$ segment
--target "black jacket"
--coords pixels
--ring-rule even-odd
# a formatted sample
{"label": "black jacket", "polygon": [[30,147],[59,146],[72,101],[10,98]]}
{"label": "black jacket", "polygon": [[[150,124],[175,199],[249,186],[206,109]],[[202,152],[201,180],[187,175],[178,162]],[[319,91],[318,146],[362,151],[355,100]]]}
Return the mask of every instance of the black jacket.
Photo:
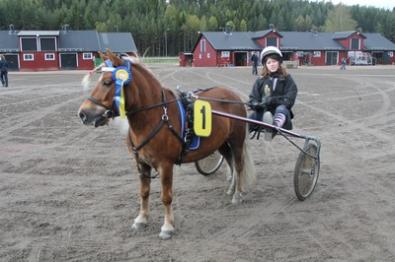
{"label": "black jacket", "polygon": [[254,66],[257,66],[258,65],[258,61],[259,59],[257,55],[255,54],[253,54],[251,58],[251,60]]}
{"label": "black jacket", "polygon": [[4,60],[0,60],[0,71],[3,72],[7,72],[8,70],[8,65],[7,61]]}
{"label": "black jacket", "polygon": [[[261,102],[264,96],[271,96],[270,102],[266,109],[273,112],[278,105],[285,105],[291,112],[291,116],[293,116],[291,109],[295,102],[296,97],[297,93],[297,87],[291,76],[287,75],[288,76],[282,76],[264,77],[266,78],[261,77],[257,79],[253,87],[252,91],[250,95],[250,102]],[[274,78],[277,78],[277,82],[275,90],[273,92],[273,86]]]}

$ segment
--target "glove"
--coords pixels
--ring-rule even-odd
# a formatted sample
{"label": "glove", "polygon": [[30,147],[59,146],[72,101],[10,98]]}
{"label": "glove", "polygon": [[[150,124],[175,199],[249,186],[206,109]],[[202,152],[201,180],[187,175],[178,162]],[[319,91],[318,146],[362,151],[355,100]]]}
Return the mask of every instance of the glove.
{"label": "glove", "polygon": [[264,98],[263,96],[261,103],[260,101],[260,105],[263,109],[263,107],[266,107],[271,104],[272,100],[273,99],[269,96],[265,96]]}
{"label": "glove", "polygon": [[253,101],[249,101],[249,107],[254,110],[262,109],[261,103],[255,100],[251,100]]}

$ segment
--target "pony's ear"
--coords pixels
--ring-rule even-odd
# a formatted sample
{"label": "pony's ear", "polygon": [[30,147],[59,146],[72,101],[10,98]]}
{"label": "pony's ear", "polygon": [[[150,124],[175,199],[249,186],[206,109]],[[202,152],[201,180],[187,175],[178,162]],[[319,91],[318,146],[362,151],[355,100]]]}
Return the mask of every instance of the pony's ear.
{"label": "pony's ear", "polygon": [[138,54],[135,52],[131,52],[130,55],[132,57],[139,58]]}
{"label": "pony's ear", "polygon": [[122,59],[118,57],[118,56],[111,52],[111,50],[107,48],[106,50],[106,54],[111,61],[113,65],[114,66],[116,67],[122,65],[123,63]]}
{"label": "pony's ear", "polygon": [[139,63],[140,62],[140,58],[138,54],[135,52],[131,52],[130,54],[129,52],[129,57],[133,59],[131,60],[136,63]]}

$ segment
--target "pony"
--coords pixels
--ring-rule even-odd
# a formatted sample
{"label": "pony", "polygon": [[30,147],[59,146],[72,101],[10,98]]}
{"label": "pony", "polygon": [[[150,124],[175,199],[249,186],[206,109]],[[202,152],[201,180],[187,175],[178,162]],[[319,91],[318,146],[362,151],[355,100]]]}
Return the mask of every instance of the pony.
{"label": "pony", "polygon": [[[116,116],[117,109],[114,103],[114,98],[116,94],[117,78],[114,79],[114,70],[121,68],[130,71],[131,77],[130,81],[122,82],[124,98],[124,106],[129,127],[127,135],[127,144],[130,152],[134,155],[140,179],[140,210],[131,227],[135,230],[142,230],[147,226],[149,213],[149,199],[151,178],[151,172],[154,168],[158,173],[161,185],[161,199],[164,206],[164,220],[159,236],[162,240],[171,238],[175,231],[174,218],[172,206],[173,192],[173,168],[176,163],[187,163],[196,161],[208,156],[217,150],[224,156],[230,168],[232,180],[229,187],[228,194],[233,194],[232,203],[239,203],[242,199],[242,194],[248,186],[253,184],[255,179],[255,170],[247,147],[248,133],[244,122],[218,116],[212,115],[212,133],[207,137],[202,137],[200,146],[197,150],[184,152],[182,140],[180,114],[177,104],[178,97],[169,89],[162,86],[153,73],[134,57],[120,57],[106,49],[106,53],[98,53],[105,62],[89,73],[101,71],[101,75],[88,97],[81,104],[78,111],[78,115],[83,124],[98,127],[107,124],[109,120]],[[214,99],[210,103],[213,109],[244,117],[246,116],[246,109],[239,96],[226,88],[217,86],[203,91],[199,95],[208,99]],[[232,100],[238,103],[225,103],[220,100]]]}

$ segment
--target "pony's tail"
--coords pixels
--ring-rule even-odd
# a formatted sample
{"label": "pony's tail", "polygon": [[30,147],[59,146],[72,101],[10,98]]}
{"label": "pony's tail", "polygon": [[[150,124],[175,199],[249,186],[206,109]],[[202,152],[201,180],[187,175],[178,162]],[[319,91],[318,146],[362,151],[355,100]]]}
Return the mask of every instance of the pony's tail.
{"label": "pony's tail", "polygon": [[256,176],[255,167],[249,149],[249,136],[248,127],[247,125],[246,136],[243,145],[243,161],[244,161],[242,170],[239,175],[240,179],[240,187],[242,192],[245,192],[246,188],[252,188],[256,183]]}

